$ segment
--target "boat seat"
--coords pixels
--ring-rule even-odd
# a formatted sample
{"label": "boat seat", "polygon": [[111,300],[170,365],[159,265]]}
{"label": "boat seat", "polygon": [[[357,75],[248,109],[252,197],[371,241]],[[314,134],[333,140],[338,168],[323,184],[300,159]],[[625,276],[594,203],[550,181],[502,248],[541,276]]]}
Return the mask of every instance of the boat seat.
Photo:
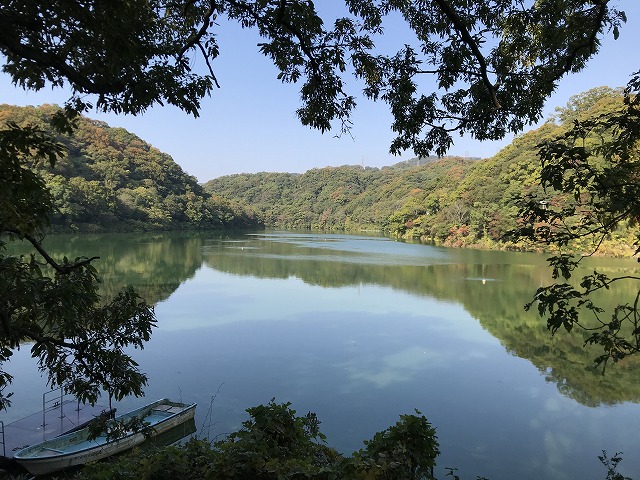
{"label": "boat seat", "polygon": [[171,409],[172,407],[171,405],[165,404],[161,404],[156,406],[151,410],[156,411],[167,411]]}
{"label": "boat seat", "polygon": [[164,405],[159,405],[153,408],[153,411],[170,413],[174,414],[183,411],[182,407],[175,406],[163,404]]}
{"label": "boat seat", "polygon": [[68,453],[62,450],[48,447],[44,447],[43,450],[46,450],[61,454]]}

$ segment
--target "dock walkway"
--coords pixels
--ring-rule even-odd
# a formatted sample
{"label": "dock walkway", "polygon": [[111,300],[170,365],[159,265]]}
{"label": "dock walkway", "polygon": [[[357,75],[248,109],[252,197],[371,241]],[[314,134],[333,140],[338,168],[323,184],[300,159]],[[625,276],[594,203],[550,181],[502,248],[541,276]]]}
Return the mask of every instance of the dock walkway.
{"label": "dock walkway", "polygon": [[4,448],[0,444],[0,456],[10,459],[19,450],[33,444],[55,437],[91,420],[102,412],[109,409],[103,406],[78,405],[76,400],[63,400],[63,402],[43,412],[36,413],[8,424],[4,425]]}

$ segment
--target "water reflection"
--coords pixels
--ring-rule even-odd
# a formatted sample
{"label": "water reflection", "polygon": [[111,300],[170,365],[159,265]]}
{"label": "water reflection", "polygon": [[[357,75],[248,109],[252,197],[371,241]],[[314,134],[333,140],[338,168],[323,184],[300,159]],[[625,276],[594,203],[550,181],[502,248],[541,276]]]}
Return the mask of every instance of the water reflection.
{"label": "water reflection", "polygon": [[[60,239],[60,249],[70,257],[82,253],[99,254],[106,265],[107,285],[133,284],[142,287],[156,305],[159,327],[148,346],[136,358],[151,380],[146,396],[186,398],[206,407],[219,390],[213,409],[218,434],[236,430],[245,418],[243,409],[272,399],[291,401],[298,412],[316,411],[333,446],[347,453],[360,447],[363,439],[395,422],[399,414],[421,409],[437,427],[443,453],[439,466],[459,466],[463,479],[483,475],[495,479],[581,478],[593,474],[601,449],[628,451],[640,424],[637,402],[640,398],[639,368],[629,361],[603,378],[586,368],[594,354],[583,349],[580,335],[550,337],[537,315],[522,308],[536,288],[549,280],[544,256],[435,248],[372,237],[275,233],[232,237],[92,237],[69,242]],[[624,464],[640,470],[640,460],[626,457]],[[631,267],[611,261],[610,268]]]}
{"label": "water reflection", "polygon": [[[104,297],[110,298],[125,285],[133,285],[148,302],[154,304],[167,298],[185,281],[193,276],[202,263],[201,237],[189,235],[135,234],[101,234],[99,235],[52,235],[45,238],[44,246],[54,258],[66,257],[73,259],[79,256],[96,256],[100,258],[91,262],[98,271],[102,280],[101,293]],[[9,252],[17,254],[31,252],[30,245],[26,242],[12,242],[8,245]]]}
{"label": "water reflection", "polygon": [[[376,312],[394,310],[399,317],[425,308],[424,302],[404,299],[401,304],[379,289],[363,299],[363,287],[382,286],[424,297],[454,302],[461,305],[513,354],[531,361],[560,392],[586,405],[611,404],[640,399],[638,359],[629,359],[604,377],[588,367],[597,355],[596,351],[584,347],[586,334],[559,335],[552,339],[544,324],[535,312],[525,312],[523,308],[537,288],[551,281],[544,255],[446,249],[414,244],[400,244],[387,239],[336,235],[283,234],[255,235],[244,241],[252,250],[238,252],[229,250],[224,244],[209,243],[203,256],[206,265],[217,271],[257,279],[290,279],[284,284],[278,285],[257,303],[263,304],[272,298],[280,311],[291,312],[297,305],[303,310],[323,311],[330,305],[339,305],[346,314],[354,309],[365,308]],[[327,296],[325,291],[314,292],[303,297],[296,296],[291,285],[298,280],[307,285],[341,289]],[[596,260],[599,269],[631,268],[629,262],[607,259]],[[447,329],[460,315],[453,315],[442,326]],[[620,295],[632,295],[633,291],[621,291]]]}
{"label": "water reflection", "polygon": [[414,346],[402,351],[367,360],[362,363],[366,366],[368,362],[374,364],[369,369],[356,367],[348,368],[350,381],[365,381],[378,388],[387,388],[396,383],[413,381],[418,373],[427,368],[437,369],[443,367],[449,360],[441,351],[434,349],[428,350],[424,347]]}

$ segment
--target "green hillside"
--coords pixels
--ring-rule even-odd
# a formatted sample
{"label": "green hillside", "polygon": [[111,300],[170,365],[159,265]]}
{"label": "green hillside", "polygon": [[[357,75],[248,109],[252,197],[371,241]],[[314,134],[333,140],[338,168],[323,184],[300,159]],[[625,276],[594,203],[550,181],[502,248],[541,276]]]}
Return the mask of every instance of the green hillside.
{"label": "green hillside", "polygon": [[[507,241],[505,235],[523,222],[519,214],[525,198],[533,198],[541,204],[560,208],[573,200],[568,195],[540,187],[540,163],[537,146],[542,142],[556,137],[566,132],[576,118],[592,117],[622,106],[621,92],[602,86],[573,98],[568,105],[557,109],[557,116],[537,129],[521,135],[492,158],[481,160],[456,157],[414,159],[381,169],[353,166],[331,167],[310,170],[302,174],[266,173],[229,175],[209,181],[204,186],[206,191],[218,194],[255,210],[260,219],[268,226],[279,228],[304,228],[347,231],[374,230],[398,237],[419,239],[449,246],[466,246],[529,249],[532,245]],[[625,225],[602,245],[602,253],[619,253],[622,244],[633,244],[631,230]]]}
{"label": "green hillside", "polygon": [[204,186],[206,190],[234,200],[255,210],[266,225],[278,228],[306,228],[326,230],[375,230],[405,238],[419,238],[452,245],[458,245],[487,238],[496,241],[509,229],[514,227],[517,211],[514,197],[526,188],[534,188],[535,178],[531,175],[536,165],[530,158],[535,153],[521,151],[534,143],[530,134],[518,140],[498,156],[488,160],[474,160],[457,157],[448,157],[414,165],[409,162],[381,169],[344,166],[310,170],[302,174],[266,173],[229,175],[209,181]]}
{"label": "green hillside", "polygon": [[[237,204],[208,193],[169,156],[122,128],[112,128],[103,122],[80,117],[78,127],[72,136],[57,138],[67,147],[68,155],[57,162],[53,168],[45,164],[34,165],[55,197],[57,212],[51,220],[54,230],[111,231],[191,229],[254,228],[260,226],[254,215]],[[12,122],[20,126],[30,124],[51,132],[50,120],[59,107],[47,105],[39,107],[19,107],[0,104],[0,126]]]}
{"label": "green hillside", "polygon": [[383,230],[394,234],[401,227],[393,216],[405,211],[419,216],[428,205],[423,201],[416,203],[416,198],[423,199],[426,191],[434,198],[452,179],[462,179],[475,161],[458,157],[440,158],[414,166],[409,162],[381,169],[352,166],[330,167],[310,170],[302,174],[278,173],[237,174],[221,177],[205,183],[205,190],[237,201],[254,209],[266,225],[283,228],[306,228],[330,230]]}

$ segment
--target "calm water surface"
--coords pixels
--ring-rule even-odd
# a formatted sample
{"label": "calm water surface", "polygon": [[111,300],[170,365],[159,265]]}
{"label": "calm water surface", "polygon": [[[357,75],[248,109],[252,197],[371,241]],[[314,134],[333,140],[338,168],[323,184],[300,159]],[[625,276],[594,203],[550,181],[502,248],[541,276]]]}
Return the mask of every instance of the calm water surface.
{"label": "calm water surface", "polygon": [[[586,368],[595,354],[581,348],[585,339],[578,334],[550,338],[541,319],[522,308],[537,287],[549,281],[545,256],[438,248],[375,237],[269,232],[231,237],[193,237],[113,235],[49,238],[49,249],[59,255],[101,255],[97,267],[105,276],[104,295],[109,296],[119,285],[134,284],[155,307],[159,325],[147,347],[134,355],[150,379],[147,398],[170,397],[199,402],[197,421],[200,432],[212,437],[236,430],[247,417],[244,409],[270,400],[287,401],[300,413],[316,411],[330,445],[348,454],[362,447],[362,441],[397,421],[400,414],[421,410],[437,429],[440,445],[439,476],[444,477],[444,467],[455,467],[464,479],[602,479],[607,475],[596,458],[603,451],[624,452],[623,473],[636,476],[640,471],[637,438],[640,427],[640,370],[635,359],[602,377]],[[27,345],[16,356],[8,370],[16,376],[14,406],[2,416],[6,422],[38,409],[45,384],[29,358]],[[610,272],[636,267],[629,261],[601,259],[596,267]],[[140,406],[141,399],[127,399],[120,408]]]}

